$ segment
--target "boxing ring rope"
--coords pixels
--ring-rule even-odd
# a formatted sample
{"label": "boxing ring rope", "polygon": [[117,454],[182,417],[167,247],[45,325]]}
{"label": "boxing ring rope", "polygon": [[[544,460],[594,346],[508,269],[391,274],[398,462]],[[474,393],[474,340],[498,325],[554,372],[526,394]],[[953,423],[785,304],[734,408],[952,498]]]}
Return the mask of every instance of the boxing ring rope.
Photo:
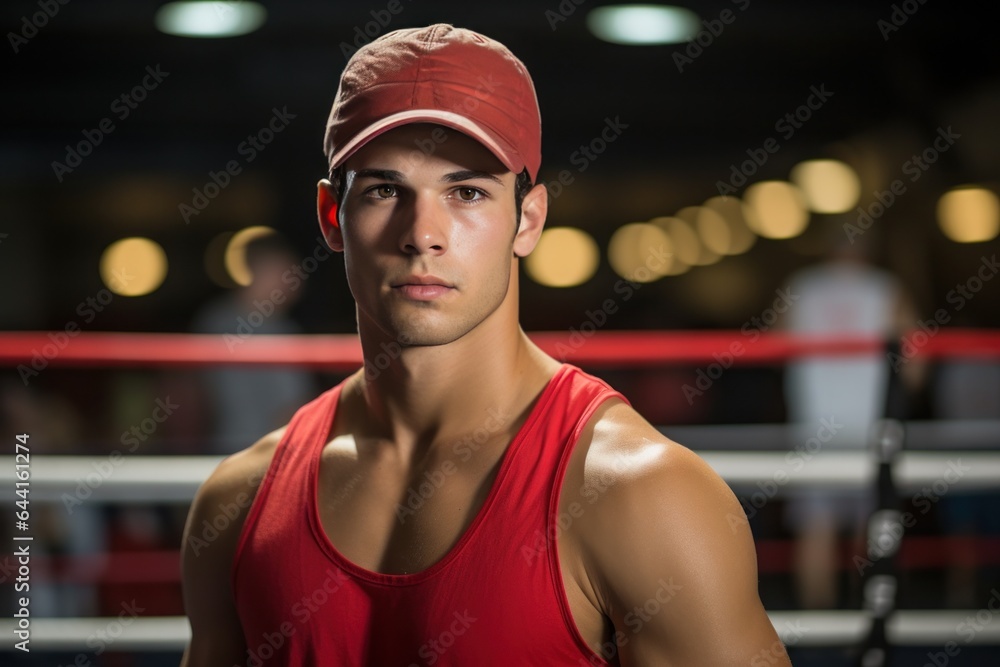
{"label": "boxing ring rope", "polygon": [[[184,367],[237,364],[290,366],[341,373],[353,372],[363,363],[357,335],[233,336],[183,334],[139,334],[84,332],[71,336],[63,332],[0,332],[0,366],[37,368]],[[728,353],[727,366],[777,365],[791,358],[885,352],[884,339],[864,336],[806,336],[783,333],[759,333],[752,340],[739,331],[661,332],[570,331],[529,333],[533,341],[555,358],[588,368],[649,368],[653,366],[712,364]],[[988,451],[1000,441],[1000,420],[906,422],[906,444],[887,467],[897,491],[917,490],[940,479],[944,469],[958,457],[968,469],[961,480],[963,490],[1000,488],[1000,453]],[[789,425],[779,424],[661,427],[663,433],[693,448],[735,489],[750,488],[784,467],[786,450],[767,451],[788,442]],[[115,464],[113,472],[92,489],[87,501],[106,503],[187,503],[223,456],[127,456]],[[794,646],[853,646],[870,637],[875,615],[869,610],[847,611],[772,611],[768,613],[782,640]],[[840,488],[862,488],[874,484],[881,466],[869,450],[823,452],[823,465],[787,470],[787,481],[776,488],[776,496],[803,486],[825,485]],[[884,619],[884,640],[894,646],[933,646],[956,640],[956,627],[983,610],[892,610]],[[1000,331],[942,329],[932,333],[916,330],[903,337],[911,341],[907,355],[925,359],[958,358],[1000,358]],[[56,503],[109,459],[101,456],[36,456],[32,461],[32,499]],[[185,617],[138,617],[108,650],[182,651],[190,635]],[[87,639],[116,619],[96,618],[36,618],[32,620],[34,648],[42,650],[87,650]],[[985,625],[967,644],[1000,646],[1000,623]],[[144,565],[176,563],[177,552],[146,553]],[[0,469],[0,489],[13,489],[14,470]],[[0,631],[10,636],[15,626],[11,619],[0,619]],[[795,627],[809,629],[805,634],[791,632]]]}
{"label": "boxing ring rope", "polygon": [[[30,365],[35,357],[48,364],[64,367],[159,366],[201,366],[225,364],[275,364],[332,371],[353,372],[363,363],[359,338],[353,334],[269,335],[232,335],[84,332],[71,336],[63,332],[0,332],[0,365]],[[530,332],[529,337],[550,356],[581,366],[596,368],[644,368],[652,365],[713,363],[738,343],[743,347],[734,357],[732,364],[777,363],[803,356],[851,355],[884,350],[885,339],[869,336],[806,336],[780,332],[756,333],[756,337],[737,331],[665,331],[661,332],[625,331],[581,331],[575,332]],[[916,347],[915,354],[922,358],[959,357],[1000,357],[1000,332],[974,329],[942,329],[932,336],[921,330],[910,331],[904,338],[924,337],[926,341]]]}
{"label": "boxing ring rope", "polygon": [[[866,635],[869,619],[863,611],[831,611],[769,612],[769,616],[782,641],[796,647],[823,647],[857,644]],[[888,623],[887,634],[891,642],[898,646],[939,646],[956,639],[955,628],[961,626],[969,616],[975,617],[976,610],[954,610],[942,611],[909,610],[897,612]],[[133,620],[127,629],[108,646],[107,651],[182,651],[191,637],[186,617],[140,617]],[[93,617],[89,618],[40,618],[32,620],[32,649],[39,651],[77,651],[86,649],[84,641],[118,621],[117,617]],[[962,646],[987,646],[1000,644],[1000,624],[985,625],[967,644],[963,639]],[[0,620],[0,632],[12,637],[13,622],[8,619]],[[796,633],[788,629],[800,628]]]}
{"label": "boxing ring rope", "polygon": [[[116,503],[188,503],[201,484],[224,457],[215,455],[175,456],[126,456],[112,465],[107,456],[67,456],[40,455],[32,459],[31,495],[34,501],[59,502],[65,492],[72,495],[88,476],[98,475],[93,483],[87,483],[87,502]],[[957,457],[964,467],[970,467],[962,474],[961,485],[966,490],[995,488],[1000,486],[1000,453],[957,450],[949,453],[927,452],[902,452],[894,467],[894,478],[899,489],[913,492],[934,483]],[[820,485],[842,488],[864,488],[875,481],[876,465],[867,451],[823,452],[821,465],[807,465],[798,470],[786,469],[787,480],[777,487],[774,495],[781,495],[789,490]],[[788,468],[783,452],[721,452],[696,450],[734,489],[755,488],[758,481],[771,478],[776,470]],[[0,468],[0,486],[13,489],[15,474],[12,467]],[[105,475],[100,474],[101,469],[113,471]]]}

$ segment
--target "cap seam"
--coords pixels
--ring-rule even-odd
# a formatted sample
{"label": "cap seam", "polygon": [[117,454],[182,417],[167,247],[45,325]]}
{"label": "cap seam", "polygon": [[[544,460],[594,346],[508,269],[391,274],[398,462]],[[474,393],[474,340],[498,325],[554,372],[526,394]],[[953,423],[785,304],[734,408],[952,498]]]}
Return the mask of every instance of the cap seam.
{"label": "cap seam", "polygon": [[430,53],[430,48],[431,44],[435,39],[438,26],[435,26],[432,30],[427,33],[426,37],[422,41],[423,51],[417,55],[417,67],[410,96],[410,103],[411,107],[417,104],[417,96],[418,86],[421,81],[421,75],[424,63],[424,57]]}

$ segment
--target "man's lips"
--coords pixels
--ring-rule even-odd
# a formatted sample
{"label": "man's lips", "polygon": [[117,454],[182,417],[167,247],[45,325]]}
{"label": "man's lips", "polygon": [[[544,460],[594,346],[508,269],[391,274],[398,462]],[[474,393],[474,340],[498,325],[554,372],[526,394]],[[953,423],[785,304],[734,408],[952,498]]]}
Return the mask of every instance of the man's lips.
{"label": "man's lips", "polygon": [[391,286],[395,288],[409,285],[414,286],[426,286],[435,285],[450,288],[454,287],[451,283],[439,277],[431,275],[410,275],[392,283]]}
{"label": "man's lips", "polygon": [[420,301],[428,301],[436,299],[452,291],[455,287],[443,279],[435,276],[427,275],[421,276],[411,275],[391,284],[393,290],[407,298]]}

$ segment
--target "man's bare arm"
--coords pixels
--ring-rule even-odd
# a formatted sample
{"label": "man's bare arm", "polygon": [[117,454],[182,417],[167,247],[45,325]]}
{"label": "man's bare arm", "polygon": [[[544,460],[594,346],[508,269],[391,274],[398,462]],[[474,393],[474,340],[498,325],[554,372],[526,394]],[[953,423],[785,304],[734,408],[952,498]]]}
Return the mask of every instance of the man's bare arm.
{"label": "man's bare arm", "polygon": [[226,458],[198,491],[191,508],[185,528],[182,547],[182,578],[185,609],[191,626],[192,638],[182,658],[181,667],[228,667],[245,664],[246,648],[231,589],[231,568],[239,536],[252,500],[263,477],[281,433],[276,430],[250,448]]}
{"label": "man's bare arm", "polygon": [[[615,627],[621,665],[726,666],[736,665],[782,667],[791,663],[758,597],[756,553],[745,513],[726,483],[699,457],[686,448],[666,439],[624,404],[609,408],[602,423],[614,428],[597,427],[594,438],[605,443],[589,456],[587,474],[615,480],[588,512],[582,535],[587,566],[598,583],[607,613]],[[619,440],[619,445],[606,446],[610,440]]]}

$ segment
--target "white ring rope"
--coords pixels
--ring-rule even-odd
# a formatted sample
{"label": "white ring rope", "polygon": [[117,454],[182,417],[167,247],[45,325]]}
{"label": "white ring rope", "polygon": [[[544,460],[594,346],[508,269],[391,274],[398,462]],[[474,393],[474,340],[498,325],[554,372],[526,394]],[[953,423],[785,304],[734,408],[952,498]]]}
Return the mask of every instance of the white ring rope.
{"label": "white ring rope", "polygon": [[[109,456],[41,456],[31,459],[31,500],[55,502],[73,499],[83,502],[186,503],[192,499],[197,489],[224,457],[216,456],[124,456],[113,462]],[[876,462],[868,451],[820,451],[807,460],[804,450],[798,453],[747,451],[698,451],[700,455],[735,489],[757,487],[758,482],[775,481],[776,496],[790,489],[819,486],[844,489],[863,489],[874,484]],[[917,491],[937,484],[964,491],[1000,488],[1000,452],[964,451],[933,452],[921,451],[903,451],[894,464],[894,479],[900,493]],[[9,494],[14,487],[14,468],[0,466],[0,489]]]}
{"label": "white ring rope", "polygon": [[[97,637],[104,637],[108,651],[182,651],[190,639],[190,629],[186,618],[182,616],[165,617],[138,617],[123,625],[118,617],[64,618],[31,618],[31,649],[38,651],[92,651]],[[901,610],[890,614],[886,629],[887,638],[891,645],[933,647],[955,642],[959,645],[1000,646],[1000,623],[983,624],[975,619],[982,610]],[[790,647],[829,647],[857,645],[869,633],[870,615],[865,611],[845,610],[841,611],[771,611],[769,616],[782,641]],[[0,634],[11,638],[15,625],[12,619],[1,619]],[[975,631],[962,631],[965,627]]]}

